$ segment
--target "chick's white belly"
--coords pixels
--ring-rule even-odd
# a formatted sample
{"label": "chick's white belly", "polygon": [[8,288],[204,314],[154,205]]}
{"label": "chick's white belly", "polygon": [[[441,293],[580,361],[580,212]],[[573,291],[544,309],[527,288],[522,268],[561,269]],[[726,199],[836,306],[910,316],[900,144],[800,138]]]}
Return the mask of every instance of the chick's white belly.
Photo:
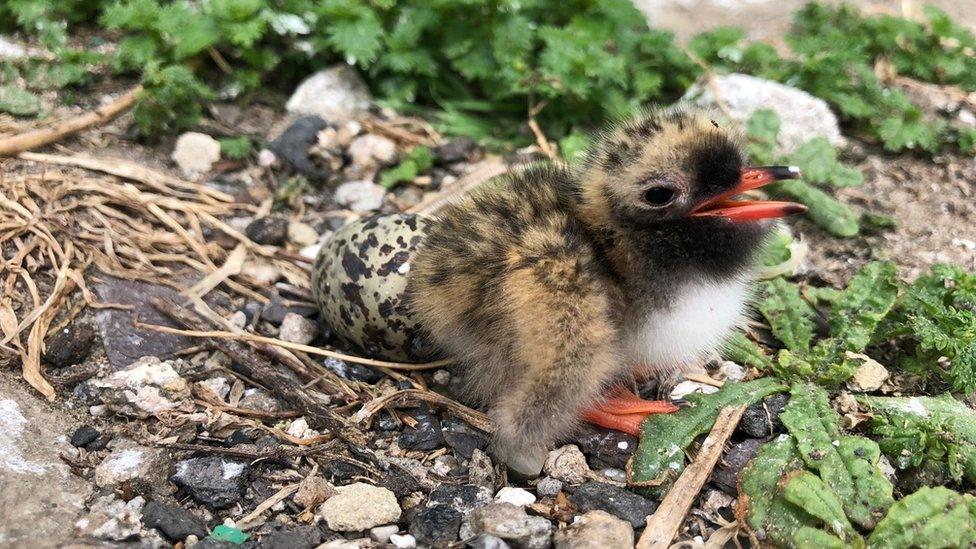
{"label": "chick's white belly", "polygon": [[653,370],[684,367],[719,347],[734,328],[742,324],[745,318],[745,307],[750,294],[750,286],[746,280],[735,279],[724,281],[699,281],[685,285],[676,295],[667,308],[649,310],[634,316],[640,320],[623,330],[625,350],[632,362],[630,366],[648,368]]}

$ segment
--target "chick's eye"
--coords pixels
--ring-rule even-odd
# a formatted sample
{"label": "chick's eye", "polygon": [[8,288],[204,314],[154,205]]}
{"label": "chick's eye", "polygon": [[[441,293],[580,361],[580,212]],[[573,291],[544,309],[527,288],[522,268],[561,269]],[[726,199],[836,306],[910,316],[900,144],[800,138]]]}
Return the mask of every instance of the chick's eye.
{"label": "chick's eye", "polygon": [[644,200],[649,204],[653,206],[663,206],[668,204],[674,199],[676,194],[673,189],[666,187],[653,187],[644,192]]}

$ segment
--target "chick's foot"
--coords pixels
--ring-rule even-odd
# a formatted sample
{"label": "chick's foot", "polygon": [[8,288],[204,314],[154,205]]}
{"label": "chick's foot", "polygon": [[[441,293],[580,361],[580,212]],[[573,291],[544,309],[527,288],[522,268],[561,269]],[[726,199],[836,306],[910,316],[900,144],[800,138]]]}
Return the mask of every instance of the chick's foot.
{"label": "chick's foot", "polygon": [[597,403],[585,411],[582,416],[583,420],[596,425],[621,431],[636,436],[640,436],[640,426],[643,420],[649,415],[676,412],[680,407],[668,401],[651,401],[642,399],[625,388],[618,386],[609,392],[603,400]]}

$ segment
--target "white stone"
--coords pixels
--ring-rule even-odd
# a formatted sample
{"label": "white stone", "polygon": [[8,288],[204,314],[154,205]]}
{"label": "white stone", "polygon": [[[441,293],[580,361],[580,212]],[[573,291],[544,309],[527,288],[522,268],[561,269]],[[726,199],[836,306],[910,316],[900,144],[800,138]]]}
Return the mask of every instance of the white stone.
{"label": "white stone", "polygon": [[249,259],[244,261],[241,270],[241,274],[251,279],[260,287],[264,287],[271,286],[281,278],[282,274],[280,270],[271,263],[261,259]]}
{"label": "white stone", "polygon": [[324,502],[319,508],[319,512],[331,530],[343,532],[353,532],[364,531],[376,526],[393,523],[399,520],[401,511],[395,495],[388,489],[364,483],[356,483],[336,488],[337,494]]}
{"label": "white stone", "polygon": [[146,418],[164,412],[191,407],[189,403],[191,397],[188,384],[173,367],[173,361],[161,362],[157,357],[143,357],[124,370],[115,372],[105,378],[92,380],[92,384],[97,388],[102,389],[101,396],[103,402],[113,411],[135,417]]}
{"label": "white stone", "polygon": [[366,212],[379,209],[382,205],[387,191],[381,186],[367,180],[361,180],[344,183],[338,186],[333,197],[337,203],[356,212]]}
{"label": "white stone", "polygon": [[326,120],[349,119],[365,113],[369,108],[371,100],[367,87],[355,69],[346,64],[338,64],[313,74],[301,83],[286,103],[287,112],[302,115],[316,115]]}
{"label": "white stone", "polygon": [[390,537],[389,542],[399,549],[412,549],[418,546],[415,537],[409,534],[399,535],[400,534],[395,534]]}
{"label": "white stone", "polygon": [[113,450],[95,469],[95,484],[102,488],[112,488],[126,481],[150,476],[159,465],[159,456],[158,451],[138,445],[130,441],[125,441]]}
{"label": "white stone", "polygon": [[280,327],[279,338],[285,341],[306,345],[310,343],[316,336],[318,332],[318,327],[315,322],[300,315],[294,312],[290,312],[285,314]]}
{"label": "white stone", "polygon": [[718,109],[714,90],[720,94],[723,102],[735,121],[744,124],[752,113],[762,108],[770,108],[780,115],[781,127],[778,139],[778,153],[785,154],[794,151],[798,146],[814,137],[823,137],[836,146],[843,145],[845,141],[839,129],[837,119],[826,102],[803,91],[777,82],[742,74],[716,75],[710,84],[705,86],[697,84],[690,88],[683,99]]}
{"label": "white stone", "polygon": [[145,502],[140,495],[127,502],[119,499],[113,494],[96,498],[90,508],[90,513],[76,522],[74,532],[77,537],[91,537],[104,540],[121,541],[137,536],[141,529],[141,512]]}
{"label": "white stone", "polygon": [[264,167],[269,167],[273,166],[277,162],[277,158],[276,154],[272,151],[268,149],[262,149],[258,155],[258,162],[259,166]]}
{"label": "white stone", "polygon": [[433,374],[433,378],[434,382],[440,385],[446,385],[450,382],[451,376],[450,372],[443,369],[439,369]]}
{"label": "white stone", "polygon": [[[206,379],[202,383],[205,385],[216,394],[222,400],[226,399],[230,391],[230,384],[226,377],[214,377]],[[240,311],[237,312],[243,315]],[[243,325],[240,326],[242,329]]]}
{"label": "white stone", "polygon": [[220,143],[211,136],[197,132],[186,132],[177,139],[175,147],[171,157],[186,177],[195,178],[210,171],[212,164],[220,160]]}
{"label": "white stone", "polygon": [[388,525],[375,527],[370,529],[369,534],[371,539],[378,543],[383,544],[389,542],[391,536],[399,532],[399,526],[395,525]]}
{"label": "white stone", "polygon": [[521,507],[535,503],[536,498],[533,494],[522,488],[506,486],[500,489],[494,497],[494,501],[498,503],[506,503]]}
{"label": "white stone", "polygon": [[860,361],[860,365],[854,375],[847,383],[848,388],[853,391],[862,392],[869,392],[878,390],[889,377],[889,372],[884,366],[868,356],[860,353],[846,352],[845,357],[851,360]]}
{"label": "white stone", "polygon": [[710,394],[718,392],[718,388],[710,385],[694,381],[687,380],[681,382],[674,387],[669,396],[672,400],[684,398],[686,396],[693,393]]}
{"label": "white stone", "polygon": [[318,241],[319,236],[313,227],[305,223],[299,222],[290,222],[287,231],[288,240],[293,243],[299,246],[308,246],[314,244]]}
{"label": "white stone", "polygon": [[723,361],[721,365],[721,370],[724,375],[726,380],[734,382],[742,381],[746,374],[746,370],[740,365],[732,361]]}
{"label": "white stone", "polygon": [[347,151],[354,165],[365,171],[372,171],[378,166],[392,162],[396,157],[396,144],[391,140],[382,136],[371,134],[367,134],[353,139]]}

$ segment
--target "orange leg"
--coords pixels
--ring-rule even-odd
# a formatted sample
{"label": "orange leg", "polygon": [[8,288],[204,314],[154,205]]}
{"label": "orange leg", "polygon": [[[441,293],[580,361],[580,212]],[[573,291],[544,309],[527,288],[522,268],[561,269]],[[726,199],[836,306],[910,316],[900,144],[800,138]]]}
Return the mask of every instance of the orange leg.
{"label": "orange leg", "polygon": [[673,413],[679,409],[674,403],[663,401],[650,401],[642,399],[621,386],[611,389],[606,399],[594,405],[583,413],[582,419],[590,423],[639,436],[641,423],[649,414]]}

